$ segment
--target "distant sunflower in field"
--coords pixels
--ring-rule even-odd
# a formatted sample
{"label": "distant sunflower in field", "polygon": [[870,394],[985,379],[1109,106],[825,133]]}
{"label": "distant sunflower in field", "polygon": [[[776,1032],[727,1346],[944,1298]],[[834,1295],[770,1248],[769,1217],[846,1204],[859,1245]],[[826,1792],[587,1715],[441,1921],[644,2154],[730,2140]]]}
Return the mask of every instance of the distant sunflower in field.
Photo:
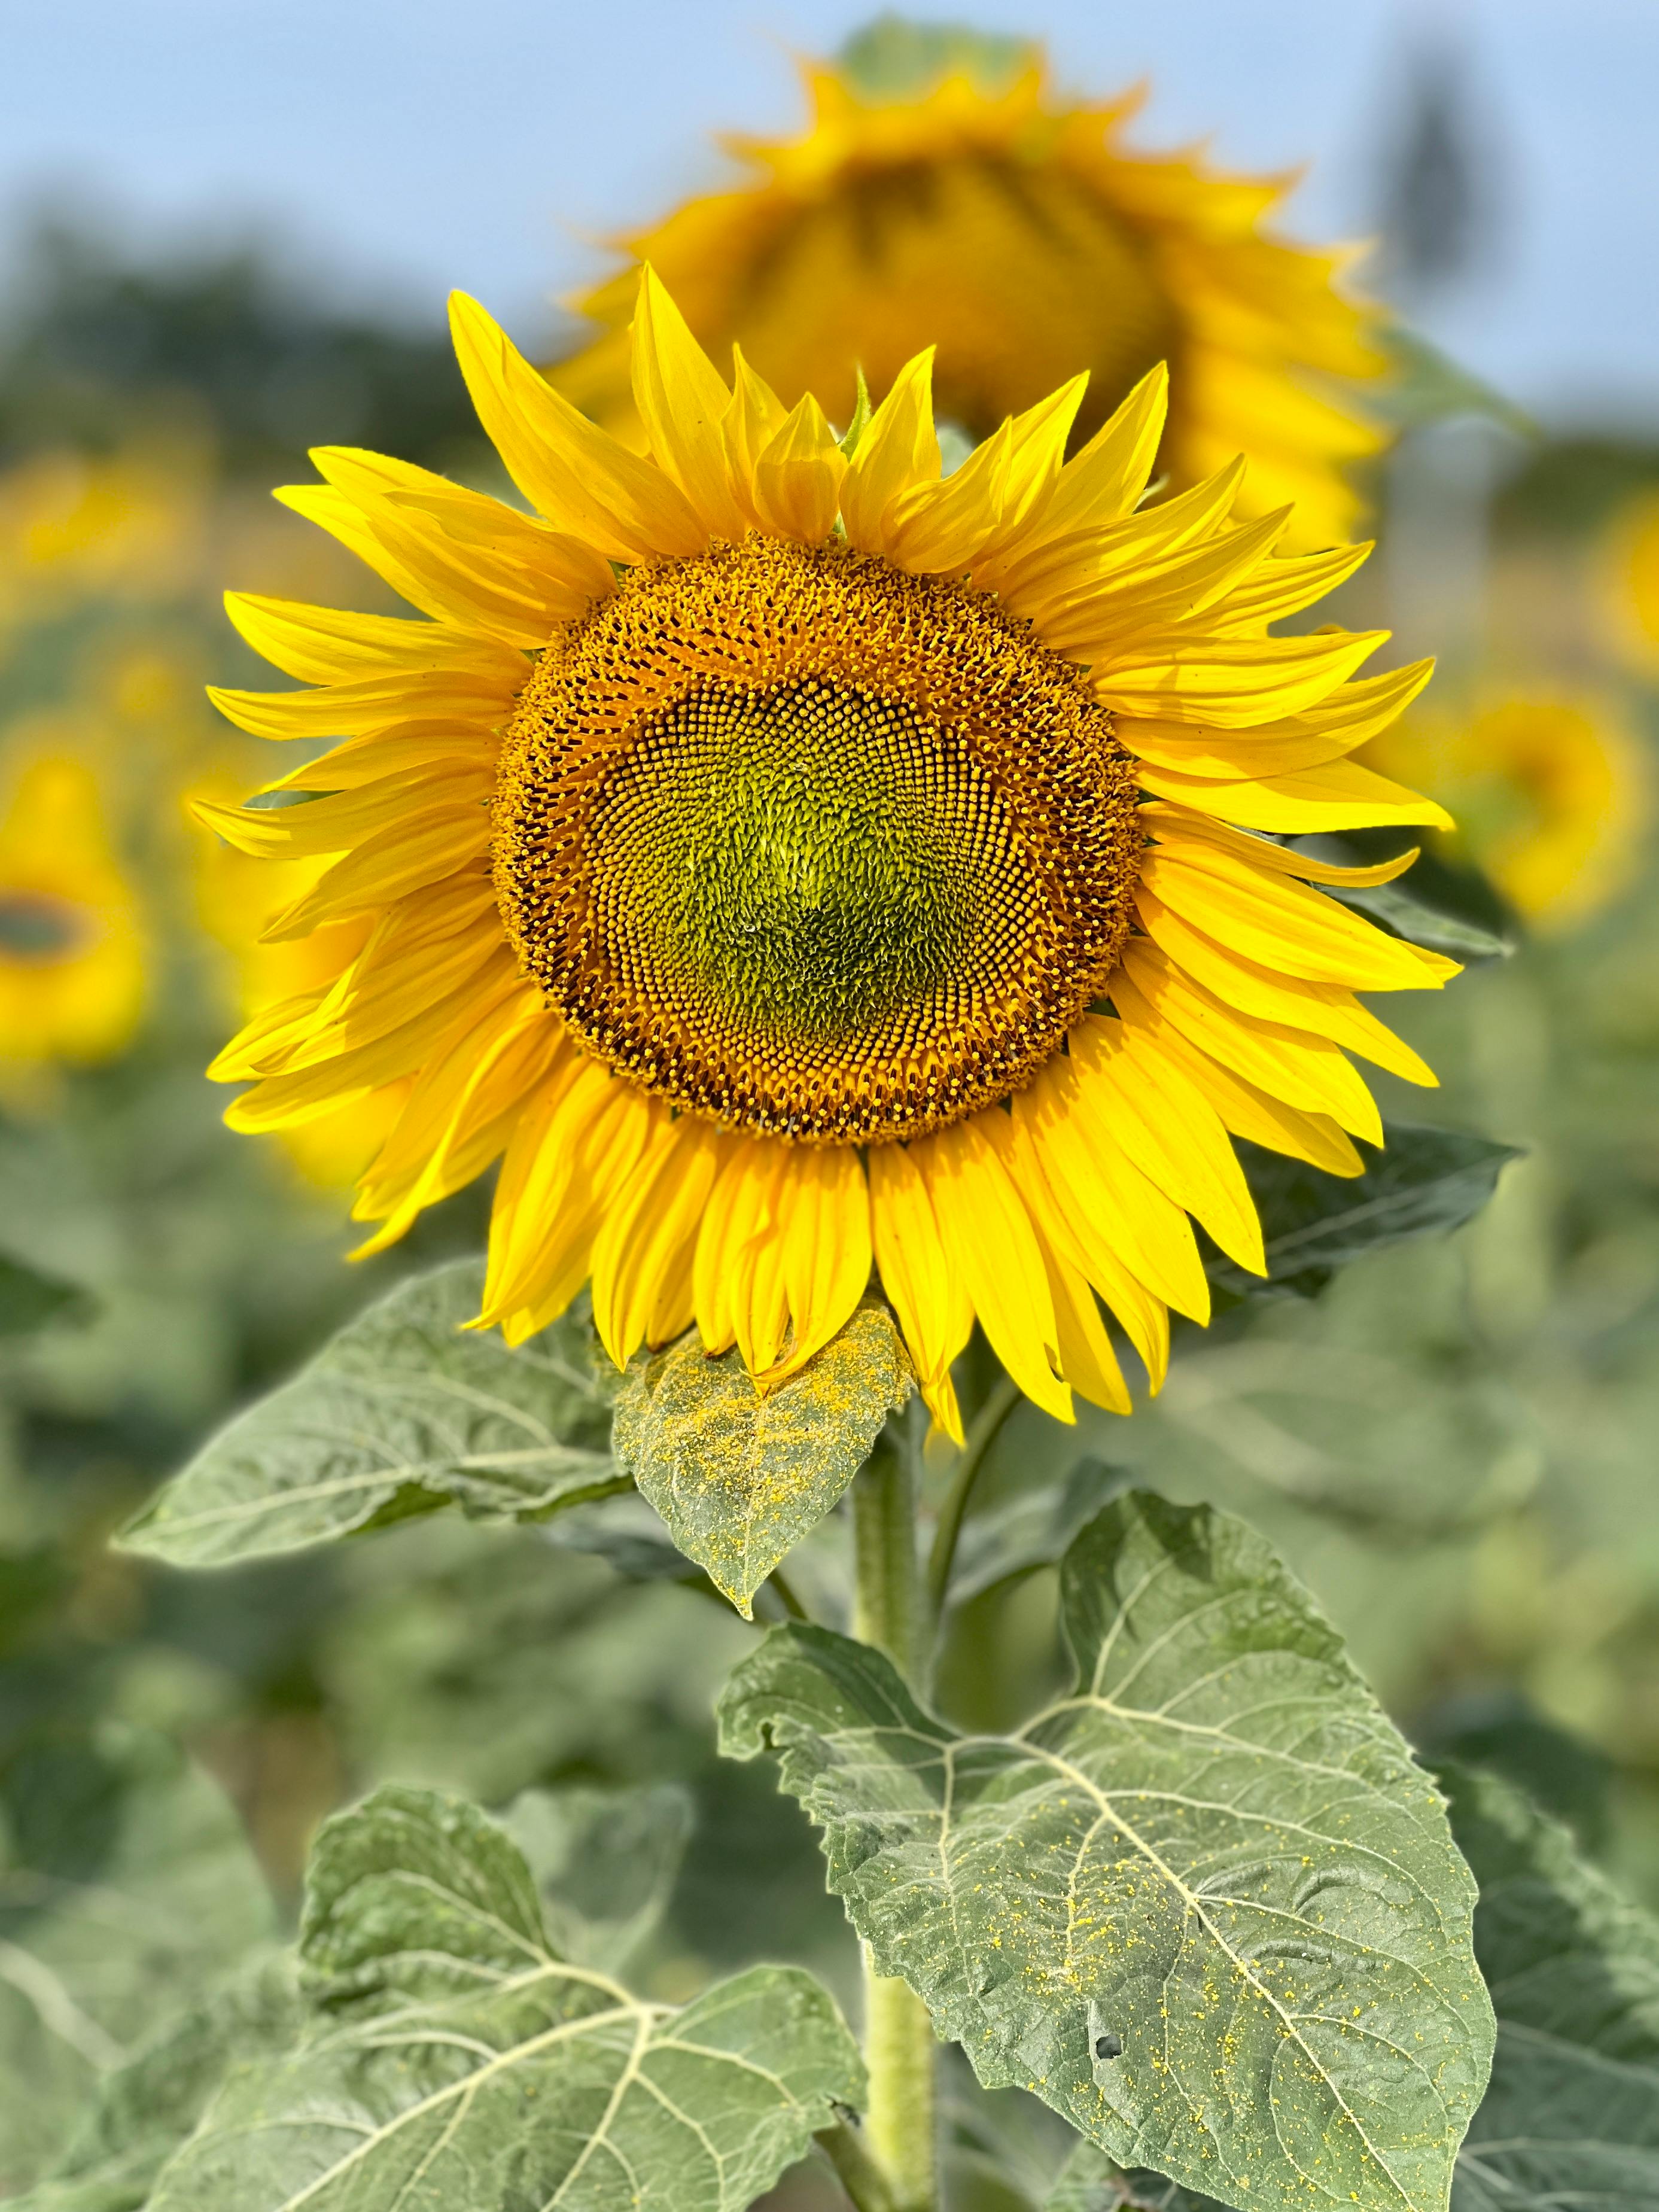
{"label": "distant sunflower in field", "polygon": [[1466,714],[1422,709],[1369,745],[1365,758],[1387,773],[1427,783],[1456,811],[1455,847],[1473,855],[1519,915],[1544,931],[1576,927],[1607,906],[1627,888],[1639,867],[1653,813],[1653,779],[1648,753],[1609,702],[1540,695],[1498,698]]}
{"label": "distant sunflower in field", "polygon": [[1650,490],[1627,503],[1615,515],[1605,538],[1600,577],[1601,602],[1619,653],[1650,681],[1659,676],[1659,493]]}
{"label": "distant sunflower in field", "polygon": [[605,331],[554,374],[561,390],[610,428],[633,434],[627,333],[640,261],[650,261],[672,291],[700,343],[717,356],[734,342],[786,400],[813,391],[836,422],[850,417],[855,361],[880,390],[924,344],[938,346],[939,416],[980,438],[1079,371],[1092,379],[1076,428],[1090,435],[1152,367],[1170,363],[1174,392],[1157,468],[1182,490],[1244,453],[1252,471],[1243,514],[1294,502],[1293,543],[1330,545],[1351,533],[1358,504],[1344,468],[1378,447],[1380,434],[1353,413],[1343,385],[1380,372],[1367,312],[1337,289],[1346,255],[1309,252],[1262,234],[1261,222],[1287,190],[1287,179],[1229,177],[1186,156],[1130,153],[1121,139],[1143,95],[1083,104],[1055,91],[1039,46],[887,21],[855,40],[839,62],[804,70],[812,119],[799,139],[722,141],[755,174],[737,189],[690,200],[656,227],[616,241],[635,264],[571,302]]}
{"label": "distant sunflower in field", "polygon": [[27,1105],[59,1065],[93,1065],[117,1056],[131,1041],[143,1008],[145,987],[144,941],[135,896],[112,845],[97,778],[86,763],[66,753],[33,751],[0,802],[0,1098]]}
{"label": "distant sunflower in field", "polygon": [[550,390],[472,301],[455,301],[455,340],[476,406],[532,515],[398,461],[337,448],[313,456],[327,483],[280,495],[350,545],[429,619],[407,622],[232,596],[241,633],[309,690],[215,695],[229,717],[258,735],[345,740],[272,786],[307,803],[198,811],[245,853],[333,861],[265,933],[276,943],[367,921],[362,951],[248,1025],[214,1066],[224,1080],[253,1079],[227,1118],[250,1131],[296,1125],[397,1084],[410,1088],[356,1204],[385,1242],[501,1155],[482,1318],[524,1340],[591,1282],[598,1330],[617,1361],[696,1325],[711,1352],[735,1345],[763,1387],[827,1343],[879,1273],[937,1419],[957,1427],[949,1370],[976,1316],[1011,1375],[1051,1414],[1069,1419],[1072,1391],[1128,1410],[1098,1292],[1158,1382],[1167,1358],[1167,1306],[1206,1319],[1209,1297],[1189,1215],[1244,1267],[1261,1268],[1261,1234],[1228,1130],[1344,1175],[1362,1164],[1347,1133],[1380,1139],[1376,1108],[1344,1047],[1419,1082],[1434,1079],[1353,993],[1439,987],[1455,964],[1382,933],[1309,884],[1375,884],[1408,864],[1339,870],[1259,834],[1446,820],[1442,810],[1346,759],[1421,687],[1423,667],[1352,681],[1378,635],[1268,635],[1357,566],[1364,548],[1276,559],[1285,517],[1230,521],[1239,467],[1152,510],[1138,507],[1164,426],[1160,372],[1062,466],[1082,379],[1003,426],[951,477],[941,477],[926,354],[909,362],[846,450],[811,397],[787,410],[739,356],[728,386],[647,270],[635,321],[634,387],[650,452],[636,456]]}

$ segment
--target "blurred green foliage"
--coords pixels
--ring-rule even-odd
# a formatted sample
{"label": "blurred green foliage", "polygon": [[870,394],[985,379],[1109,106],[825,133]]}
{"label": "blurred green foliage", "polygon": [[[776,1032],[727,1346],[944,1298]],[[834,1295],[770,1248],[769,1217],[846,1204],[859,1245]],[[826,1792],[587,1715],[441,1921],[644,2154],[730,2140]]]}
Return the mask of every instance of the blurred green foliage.
{"label": "blurred green foliage", "polygon": [[293,471],[297,456],[315,443],[359,445],[441,467],[480,442],[462,380],[443,331],[388,330],[380,319],[316,300],[301,279],[256,243],[161,264],[131,257],[97,233],[70,220],[46,218],[26,242],[0,341],[0,460],[61,445],[100,453],[138,436],[210,433],[226,469],[252,477]]}

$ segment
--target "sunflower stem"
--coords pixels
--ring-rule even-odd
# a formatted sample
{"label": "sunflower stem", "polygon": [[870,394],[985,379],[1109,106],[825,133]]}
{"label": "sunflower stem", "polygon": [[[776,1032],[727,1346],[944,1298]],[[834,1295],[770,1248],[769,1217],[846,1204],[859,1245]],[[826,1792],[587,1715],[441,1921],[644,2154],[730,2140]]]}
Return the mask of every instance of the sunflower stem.
{"label": "sunflower stem", "polygon": [[[927,2008],[903,1980],[878,1975],[866,1948],[864,1955],[865,2054],[869,2078],[869,2105],[865,2135],[870,2154],[887,2179],[894,2212],[933,2212],[938,2202],[935,2101],[936,2045]],[[909,1441],[890,1426],[855,1481],[853,1494],[857,1579],[854,1633],[885,1652],[913,1689],[920,1687],[925,1672],[929,1625],[917,1548],[918,1474]]]}

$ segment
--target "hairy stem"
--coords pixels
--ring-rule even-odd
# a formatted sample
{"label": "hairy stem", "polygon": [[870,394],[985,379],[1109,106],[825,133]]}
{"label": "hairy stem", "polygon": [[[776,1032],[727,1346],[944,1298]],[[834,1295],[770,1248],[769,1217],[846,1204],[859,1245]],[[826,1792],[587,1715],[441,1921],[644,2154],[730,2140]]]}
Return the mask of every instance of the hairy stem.
{"label": "hairy stem", "polygon": [[1020,1398],[1019,1388],[1006,1376],[1000,1377],[969,1428],[939,1517],[927,1569],[928,1601],[935,1620],[943,1612],[957,1543],[972,1491],[990,1449]]}
{"label": "hairy stem", "polygon": [[[892,2212],[933,2212],[938,2202],[934,2096],[935,2039],[926,2008],[903,1981],[876,1974],[866,1949],[864,1971],[865,2053],[871,2085],[866,2136],[869,2153],[887,2181]],[[888,1431],[855,1481],[853,1495],[857,1572],[855,1634],[885,1651],[909,1684],[918,1686],[924,1672],[930,1625],[923,1593],[917,1549],[918,1480],[914,1458],[904,1438]]]}

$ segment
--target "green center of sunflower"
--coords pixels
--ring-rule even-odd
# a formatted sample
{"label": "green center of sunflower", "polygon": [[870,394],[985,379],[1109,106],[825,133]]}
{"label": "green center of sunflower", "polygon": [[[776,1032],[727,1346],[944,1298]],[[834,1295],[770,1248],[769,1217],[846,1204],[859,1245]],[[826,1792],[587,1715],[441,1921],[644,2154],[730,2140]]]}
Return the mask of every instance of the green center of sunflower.
{"label": "green center of sunflower", "polygon": [[760,690],[708,686],[648,721],[595,808],[588,845],[605,934],[629,951],[655,986],[697,998],[728,1025],[768,1032],[781,1044],[836,1044],[929,1001],[957,976],[966,985],[1007,922],[1007,897],[1029,904],[1030,886],[1006,885],[999,903],[995,856],[1010,842],[1009,809],[972,757],[904,702],[812,681]]}
{"label": "green center of sunflower", "polygon": [[1027,1082],[1100,990],[1126,936],[1139,839],[1134,770],[1078,670],[955,583],[906,574],[871,556],[757,537],[635,573],[546,654],[507,735],[496,805],[495,882],[504,921],[524,963],[574,1034],[625,1078],[718,1122],[810,1142],[872,1144],[917,1134],[977,1110]]}

